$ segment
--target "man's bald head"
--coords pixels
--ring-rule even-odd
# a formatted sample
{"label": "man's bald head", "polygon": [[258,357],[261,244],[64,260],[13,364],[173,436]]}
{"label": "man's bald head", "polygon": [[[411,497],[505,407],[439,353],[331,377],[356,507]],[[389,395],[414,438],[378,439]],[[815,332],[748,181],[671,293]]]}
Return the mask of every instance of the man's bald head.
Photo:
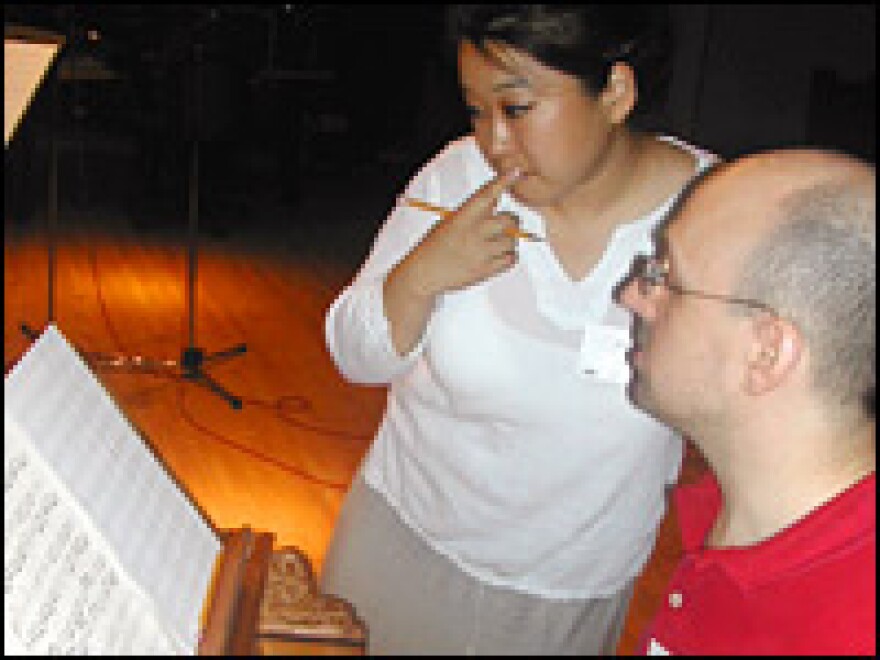
{"label": "man's bald head", "polygon": [[[720,166],[706,176],[682,204],[690,208],[702,206],[713,210],[702,220],[707,237],[716,232],[725,232],[735,265],[731,282],[735,296],[762,301],[796,324],[805,338],[811,357],[811,376],[816,389],[830,402],[847,405],[866,400],[873,415],[876,380],[875,357],[876,299],[876,215],[875,170],[871,165],[842,154],[800,149],[790,149],[753,155]],[[700,214],[688,213],[688,223],[701,223]],[[708,227],[710,218],[722,226]]]}

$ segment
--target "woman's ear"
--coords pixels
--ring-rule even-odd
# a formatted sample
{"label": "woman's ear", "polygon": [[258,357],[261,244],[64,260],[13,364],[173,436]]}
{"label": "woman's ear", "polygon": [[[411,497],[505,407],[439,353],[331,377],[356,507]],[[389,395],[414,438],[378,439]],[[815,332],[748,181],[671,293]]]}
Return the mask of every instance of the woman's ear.
{"label": "woman's ear", "polygon": [[621,124],[625,122],[635,107],[638,97],[636,76],[631,66],[622,62],[615,62],[610,71],[605,86],[599,96],[599,100],[610,122],[614,124]]}

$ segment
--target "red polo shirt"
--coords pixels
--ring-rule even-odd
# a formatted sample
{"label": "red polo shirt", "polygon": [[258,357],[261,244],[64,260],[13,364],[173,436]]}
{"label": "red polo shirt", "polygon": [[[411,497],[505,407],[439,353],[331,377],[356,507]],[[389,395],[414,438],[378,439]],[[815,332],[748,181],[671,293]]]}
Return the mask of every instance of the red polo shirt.
{"label": "red polo shirt", "polygon": [[712,474],[694,485],[677,489],[675,499],[682,536],[684,555],[672,578],[658,613],[641,638],[640,652],[648,654],[686,654],[839,655],[876,653],[876,479],[873,473],[770,539],[752,546],[733,548],[703,548],[704,541],[720,509],[720,490]]}

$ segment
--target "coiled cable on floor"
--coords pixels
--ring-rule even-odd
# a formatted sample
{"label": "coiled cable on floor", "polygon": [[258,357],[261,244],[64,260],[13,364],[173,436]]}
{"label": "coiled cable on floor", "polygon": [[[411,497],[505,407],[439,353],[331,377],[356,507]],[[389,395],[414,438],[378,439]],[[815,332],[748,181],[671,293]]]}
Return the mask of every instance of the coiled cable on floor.
{"label": "coiled cable on floor", "polygon": [[[348,489],[348,484],[326,480],[237,442],[195,420],[186,407],[184,388],[182,384],[178,388],[178,406],[181,418],[194,429],[226,446],[316,485],[337,490],[344,491]],[[322,436],[365,443],[372,438],[364,434],[356,434],[325,428],[291,417],[291,408],[298,408],[294,411],[299,415],[312,409],[310,401],[305,397],[297,395],[284,395],[273,401],[250,398],[242,398],[242,402],[252,407],[268,410],[285,425]],[[122,354],[122,343],[109,316],[103,293],[97,260],[97,248],[92,243],[88,248],[89,260],[101,316],[117,351]],[[155,371],[150,371],[153,375],[171,377],[171,373],[159,366]]]}

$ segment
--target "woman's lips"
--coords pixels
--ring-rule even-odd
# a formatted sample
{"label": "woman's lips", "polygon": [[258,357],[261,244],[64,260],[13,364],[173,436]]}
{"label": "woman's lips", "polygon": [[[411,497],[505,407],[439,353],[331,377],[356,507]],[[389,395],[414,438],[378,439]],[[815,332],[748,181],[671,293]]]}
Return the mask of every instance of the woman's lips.
{"label": "woman's lips", "polygon": [[520,170],[520,179],[529,177],[534,174],[528,169],[524,167],[505,167],[503,168],[496,168],[496,171],[500,174],[498,175],[504,176],[511,172],[515,170]]}

